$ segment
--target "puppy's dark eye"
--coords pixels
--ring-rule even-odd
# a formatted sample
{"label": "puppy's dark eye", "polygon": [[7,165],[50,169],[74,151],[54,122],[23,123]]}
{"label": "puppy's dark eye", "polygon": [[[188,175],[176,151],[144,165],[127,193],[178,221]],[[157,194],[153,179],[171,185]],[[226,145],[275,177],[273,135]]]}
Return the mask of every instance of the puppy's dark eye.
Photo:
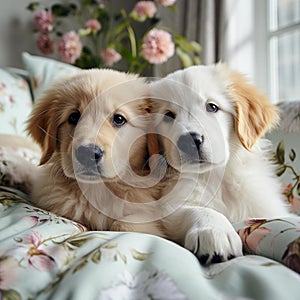
{"label": "puppy's dark eye", "polygon": [[78,123],[81,116],[80,112],[78,111],[76,111],[70,114],[68,119],[68,123],[72,125],[77,125],[77,123]]}
{"label": "puppy's dark eye", "polygon": [[123,116],[119,114],[114,114],[113,119],[112,121],[115,126],[120,127],[124,125],[126,122],[127,124],[127,121],[124,116]]}
{"label": "puppy's dark eye", "polygon": [[219,109],[219,107],[215,104],[211,102],[210,102],[206,104],[206,108],[207,112],[209,112],[216,113]]}
{"label": "puppy's dark eye", "polygon": [[173,112],[169,111],[165,113],[164,117],[164,121],[167,122],[172,122],[176,117],[176,116]]}

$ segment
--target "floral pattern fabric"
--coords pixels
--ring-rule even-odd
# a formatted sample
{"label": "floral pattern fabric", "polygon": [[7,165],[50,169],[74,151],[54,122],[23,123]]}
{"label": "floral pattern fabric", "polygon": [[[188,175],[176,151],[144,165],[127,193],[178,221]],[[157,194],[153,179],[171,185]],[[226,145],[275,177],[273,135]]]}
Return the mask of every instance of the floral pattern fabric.
{"label": "floral pattern fabric", "polygon": [[32,100],[29,85],[25,79],[12,71],[8,69],[0,69],[0,133],[5,134],[15,134],[24,136],[26,135],[25,131],[26,125],[25,123],[31,111],[32,107]]}
{"label": "floral pattern fabric", "polygon": [[279,176],[282,183],[282,190],[287,202],[290,206],[292,212],[300,215],[300,140],[299,136],[300,132],[300,100],[296,101],[286,102],[278,104],[278,108],[280,112],[280,122],[278,127],[267,135],[267,138],[270,139],[273,145],[274,155],[274,161],[277,166],[277,175]]}
{"label": "floral pattern fabric", "polygon": [[[265,299],[298,299],[299,293],[300,275],[290,269],[295,265],[295,260],[285,260],[294,252],[295,246],[290,247],[290,239],[299,238],[300,219],[270,221],[264,220],[242,223],[237,229],[244,242],[244,246],[260,256],[249,255],[233,259],[227,262],[203,267],[192,253],[174,243],[158,237],[146,234],[134,233],[88,231],[82,225],[32,206],[21,192],[2,187],[0,194],[0,299],[121,299],[125,300],[144,299],[234,299],[242,298],[260,299],[263,294]],[[280,263],[262,256],[268,256],[282,262]],[[274,229],[273,224],[280,227]],[[283,262],[291,268],[285,267]],[[285,239],[287,233],[289,238]]]}

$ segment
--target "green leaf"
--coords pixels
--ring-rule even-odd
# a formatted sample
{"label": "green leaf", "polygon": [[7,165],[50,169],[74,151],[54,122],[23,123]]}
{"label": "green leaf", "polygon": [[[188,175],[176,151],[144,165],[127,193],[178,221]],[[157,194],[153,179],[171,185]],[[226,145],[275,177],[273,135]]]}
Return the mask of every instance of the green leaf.
{"label": "green leaf", "polygon": [[87,265],[88,261],[86,260],[84,260],[76,266],[72,273],[74,274],[75,273],[81,270],[82,269]]}
{"label": "green leaf", "polygon": [[84,46],[82,50],[82,52],[80,58],[76,60],[75,65],[76,66],[84,69],[95,68],[99,67],[101,61],[99,56],[94,56],[92,52],[88,47]]}
{"label": "green leaf", "polygon": [[126,265],[127,262],[127,257],[123,254],[118,251],[118,254],[122,260]]}
{"label": "green leaf", "polygon": [[108,249],[112,249],[117,248],[118,244],[117,242],[112,242],[105,244],[102,248]]}
{"label": "green leaf", "polygon": [[196,65],[200,65],[201,63],[201,61],[199,57],[195,56],[194,55],[193,60],[194,64]]}
{"label": "green leaf", "polygon": [[177,46],[178,47],[183,51],[188,53],[199,52],[200,52],[201,48],[200,46],[200,50],[199,47],[200,45],[195,42],[190,42],[184,37],[180,35],[176,34],[175,34],[174,38]]}
{"label": "green leaf", "polygon": [[201,52],[202,48],[200,44],[195,41],[191,41],[190,44],[193,49],[194,52],[199,53]]}
{"label": "green leaf", "polygon": [[40,6],[39,2],[33,2],[29,4],[29,5],[25,8],[33,12],[34,11]]}
{"label": "green leaf", "polygon": [[180,59],[182,63],[182,64],[185,68],[190,66],[193,65],[193,62],[191,58],[187,53],[183,51],[179,48],[176,48],[176,53]]}
{"label": "green leaf", "polygon": [[134,249],[131,249],[131,253],[133,258],[140,261],[144,261],[144,260],[148,259],[148,257],[152,254],[150,253],[143,253],[138,251]]}
{"label": "green leaf", "polygon": [[283,174],[286,170],[286,166],[282,165],[283,166],[279,166],[276,171],[276,174],[279,178],[282,174],[283,176]]}
{"label": "green leaf", "polygon": [[81,247],[87,243],[91,238],[88,238],[85,237],[81,238],[76,238],[72,240],[70,240],[67,242],[73,246],[78,248]]}
{"label": "green leaf", "polygon": [[82,28],[78,30],[78,35],[81,37],[90,35],[92,32],[93,31],[89,28]]}
{"label": "green leaf", "polygon": [[275,262],[267,262],[260,265],[264,267],[269,267],[278,266],[279,264]]}
{"label": "green leaf", "polygon": [[132,11],[129,15],[129,17],[135,21],[139,22],[143,22],[146,21],[147,17],[146,15],[142,16],[138,14],[134,11]]}
{"label": "green leaf", "polygon": [[291,161],[294,161],[296,157],[296,153],[293,148],[292,150],[291,148],[290,154],[289,152],[289,157]]}
{"label": "green leaf", "polygon": [[0,291],[2,295],[1,299],[6,300],[21,300],[22,298],[20,294],[16,291],[12,289],[8,290],[2,290]]}
{"label": "green leaf", "polygon": [[93,262],[97,264],[100,262],[101,258],[101,251],[99,248],[97,251],[93,253],[92,258],[91,256],[92,262]]}
{"label": "green leaf", "polygon": [[65,17],[69,15],[72,11],[72,9],[66,5],[59,4],[55,4],[51,6],[51,11],[54,16],[61,17]]}
{"label": "green leaf", "polygon": [[300,197],[300,181],[297,186],[297,192]]}
{"label": "green leaf", "polygon": [[276,151],[276,157],[279,164],[284,164],[285,160],[285,150],[284,141],[281,141],[278,145]]}
{"label": "green leaf", "polygon": [[77,10],[77,5],[74,3],[70,3],[69,6],[71,12],[72,10],[74,14]]}

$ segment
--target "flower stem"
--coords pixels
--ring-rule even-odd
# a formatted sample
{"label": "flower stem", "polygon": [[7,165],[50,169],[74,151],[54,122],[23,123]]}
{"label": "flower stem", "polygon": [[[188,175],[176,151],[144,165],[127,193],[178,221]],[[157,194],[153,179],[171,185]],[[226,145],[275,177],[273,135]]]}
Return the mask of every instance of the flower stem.
{"label": "flower stem", "polygon": [[133,29],[128,20],[128,18],[125,10],[123,8],[121,11],[121,14],[125,21],[127,32],[128,30],[128,35],[131,47],[131,52],[133,57],[136,57],[137,55],[137,48],[135,34]]}

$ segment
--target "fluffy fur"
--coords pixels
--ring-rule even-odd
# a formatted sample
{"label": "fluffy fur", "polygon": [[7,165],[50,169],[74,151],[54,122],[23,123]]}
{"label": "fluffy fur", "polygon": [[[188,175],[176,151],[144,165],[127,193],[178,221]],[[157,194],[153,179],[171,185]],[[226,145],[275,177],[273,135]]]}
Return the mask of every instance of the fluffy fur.
{"label": "fluffy fur", "polygon": [[[40,207],[57,214],[78,221],[91,229],[100,230],[115,230],[144,232],[164,236],[160,222],[155,220],[154,211],[150,204],[159,197],[159,190],[153,183],[149,171],[145,166],[147,153],[146,129],[150,126],[149,110],[148,87],[144,80],[134,75],[110,70],[95,70],[81,71],[81,73],[72,77],[55,83],[38,102],[33,111],[28,124],[28,129],[31,136],[41,147],[43,152],[38,176],[34,183],[31,196],[34,203]],[[147,187],[147,182],[152,188]]]}
{"label": "fluffy fur", "polygon": [[26,194],[30,193],[35,178],[36,172],[36,167],[39,161],[41,153],[40,149],[30,138],[17,135],[0,134],[0,178],[1,184],[4,184],[6,186],[16,188],[26,193]]}
{"label": "fluffy fur", "polygon": [[281,217],[289,214],[282,198],[279,180],[275,177],[274,167],[270,162],[269,142],[260,138],[266,131],[276,125],[278,118],[276,109],[258,89],[247,81],[241,74],[228,70],[223,64],[208,66],[196,66],[175,72],[160,80],[151,84],[152,97],[156,100],[153,111],[163,153],[174,174],[180,174],[178,183],[164,195],[164,224],[169,238],[176,241],[197,254],[203,263],[223,261],[242,254],[242,243],[231,224],[250,218],[272,218]]}

